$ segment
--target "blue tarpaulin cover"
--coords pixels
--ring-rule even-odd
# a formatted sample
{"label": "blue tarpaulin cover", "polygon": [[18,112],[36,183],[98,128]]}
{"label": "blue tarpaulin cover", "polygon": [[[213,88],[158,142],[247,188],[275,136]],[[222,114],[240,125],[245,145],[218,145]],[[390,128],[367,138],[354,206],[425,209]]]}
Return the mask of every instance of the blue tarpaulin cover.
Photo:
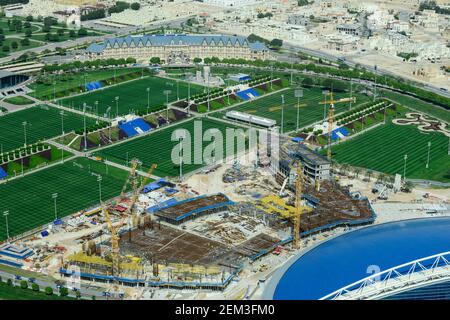
{"label": "blue tarpaulin cover", "polygon": [[141,118],[137,118],[137,119],[127,122],[121,123],[118,127],[123,130],[128,137],[132,137],[144,132],[150,131],[151,130],[151,126]]}
{"label": "blue tarpaulin cover", "polygon": [[7,174],[1,166],[0,168],[0,180],[4,179],[8,176]]}

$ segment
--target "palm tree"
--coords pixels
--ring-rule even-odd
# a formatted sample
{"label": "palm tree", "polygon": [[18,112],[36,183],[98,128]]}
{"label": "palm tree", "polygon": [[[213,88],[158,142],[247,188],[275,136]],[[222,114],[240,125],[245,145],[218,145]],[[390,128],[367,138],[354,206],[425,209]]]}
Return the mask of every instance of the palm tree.
{"label": "palm tree", "polygon": [[369,170],[367,170],[366,175],[368,179],[369,183],[371,181],[371,177],[373,173],[373,171]]}
{"label": "palm tree", "polygon": [[355,176],[357,179],[360,173],[361,173],[361,169],[359,168],[355,168],[354,171]]}
{"label": "palm tree", "polygon": [[413,188],[414,188],[414,184],[410,181],[406,181],[408,182],[405,182],[404,187],[405,192],[412,192]]}
{"label": "palm tree", "polygon": [[343,164],[341,168],[342,172],[342,176],[343,175],[345,176],[347,172],[348,168],[349,170],[349,165],[347,164]]}

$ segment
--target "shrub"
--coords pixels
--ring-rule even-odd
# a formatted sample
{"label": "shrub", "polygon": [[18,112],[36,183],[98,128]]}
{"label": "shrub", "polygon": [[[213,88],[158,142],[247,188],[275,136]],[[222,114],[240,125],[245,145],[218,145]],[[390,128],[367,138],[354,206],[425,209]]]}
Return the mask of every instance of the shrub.
{"label": "shrub", "polygon": [[28,284],[26,280],[22,280],[20,283],[20,287],[23,289],[27,289],[28,288]]}
{"label": "shrub", "polygon": [[40,289],[38,284],[34,283],[33,283],[31,288],[33,289],[31,290],[38,292]]}
{"label": "shrub", "polygon": [[65,287],[60,287],[59,292],[60,296],[63,297],[68,296],[68,292],[69,293],[67,288]]}
{"label": "shrub", "polygon": [[45,294],[49,296],[53,295],[53,289],[50,287],[46,287],[45,290]]}

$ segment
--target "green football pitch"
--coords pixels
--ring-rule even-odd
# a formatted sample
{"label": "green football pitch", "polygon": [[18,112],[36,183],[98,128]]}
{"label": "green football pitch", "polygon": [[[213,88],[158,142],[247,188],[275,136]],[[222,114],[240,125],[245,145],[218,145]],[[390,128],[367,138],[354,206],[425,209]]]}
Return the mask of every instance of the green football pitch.
{"label": "green football pitch", "polygon": [[[195,151],[194,144],[194,140],[201,141],[202,137],[194,134],[194,122],[201,125],[203,134],[209,129],[218,129],[223,135],[223,142],[222,146],[223,154],[234,150],[226,144],[225,132],[227,128],[235,129],[235,126],[214,120],[204,118],[201,120],[197,119],[185,122],[153,133],[143,137],[101,150],[98,155],[108,160],[121,164],[125,164],[134,157],[143,162],[144,167],[148,167],[155,162],[158,166],[154,174],[161,177],[168,176],[177,176],[179,173],[179,164],[172,161],[172,152],[178,143],[178,141],[171,141],[172,133],[178,129],[185,129],[189,132],[191,139],[191,164],[183,163],[182,169],[183,173],[187,173],[202,167],[206,163],[194,164],[194,155]],[[202,149],[196,154],[205,154],[207,145],[211,145],[212,142],[202,142]],[[240,146],[234,147],[235,153],[237,149],[242,150]]]}
{"label": "green football pitch", "polygon": [[[415,125],[408,125],[402,126],[391,123],[385,125],[375,128],[364,134],[342,143],[332,148],[334,159],[341,163],[345,163],[359,167],[362,167],[390,174],[399,174],[403,175],[404,163],[404,155],[407,155],[406,168],[406,178],[425,179],[446,182],[450,181],[449,171],[450,165],[450,157],[448,153],[449,138],[440,133],[428,133],[420,131]],[[426,165],[428,154],[428,142],[431,142],[429,167],[427,170]]]}
{"label": "green football pitch", "polygon": [[[23,146],[25,142],[25,131],[26,133],[26,144],[34,143],[40,140],[51,138],[61,135],[64,126],[65,133],[76,129],[83,128],[84,124],[83,116],[72,112],[64,111],[63,117],[60,113],[62,110],[44,105],[42,105],[0,116],[0,146],[4,152],[12,150]],[[94,124],[96,120],[86,117],[86,122],[87,126]]]}
{"label": "green football pitch", "polygon": [[[303,88],[303,96],[298,104],[298,98],[295,97],[295,88],[290,88],[243,104],[236,107],[221,111],[212,114],[212,116],[221,118],[224,117],[226,112],[233,110],[263,117],[275,120],[281,129],[281,121],[284,117],[284,132],[292,131],[296,129],[297,115],[297,109],[299,116],[299,129],[322,119],[327,115],[323,105],[319,105],[319,102],[324,100],[324,96],[321,88]],[[352,106],[354,107],[358,105],[369,101],[369,97],[358,94],[354,94],[357,100]],[[350,103],[340,103],[335,105],[336,113],[340,113],[349,109]],[[335,93],[333,98],[337,99],[349,97],[349,93]],[[284,115],[282,118],[282,94],[284,97],[284,102],[283,111]]]}
{"label": "green football pitch", "polygon": [[[57,165],[5,183],[0,184],[0,212],[9,211],[8,219],[10,237],[51,222],[55,219],[55,212],[53,194],[57,192],[56,205],[58,219],[99,203],[100,191],[98,175],[102,175],[101,188],[101,195],[103,200],[119,195],[124,182],[127,176],[127,172],[95,161],[84,158],[77,158],[66,163]],[[0,240],[4,240],[6,236],[6,228],[4,220],[0,224]]]}
{"label": "green football pitch", "polygon": [[49,96],[53,97],[55,93],[57,97],[59,92],[78,87],[82,87],[87,83],[118,77],[117,78],[124,76],[126,79],[128,74],[141,71],[141,68],[117,68],[115,69],[98,70],[76,73],[71,73],[60,75],[48,75],[47,77],[48,83],[32,83],[29,87],[34,91],[29,94],[34,97],[39,98]]}
{"label": "green football pitch", "polygon": [[[96,101],[98,101],[98,113],[104,116],[109,107],[111,111],[111,116],[117,115],[117,108],[120,115],[128,114],[136,110],[146,111],[149,103],[149,112],[164,105],[167,101],[172,102],[177,100],[177,98],[183,99],[188,97],[189,93],[189,85],[185,82],[156,77],[145,77],[145,78],[94,91],[94,92],[60,100],[63,105],[72,108],[82,110],[84,102],[87,106],[92,108],[92,112],[96,112]],[[200,86],[190,84],[190,95],[202,93],[204,88]],[[116,104],[115,97],[119,97]],[[146,89],[149,88],[149,96]],[[171,92],[167,95],[163,92]]]}

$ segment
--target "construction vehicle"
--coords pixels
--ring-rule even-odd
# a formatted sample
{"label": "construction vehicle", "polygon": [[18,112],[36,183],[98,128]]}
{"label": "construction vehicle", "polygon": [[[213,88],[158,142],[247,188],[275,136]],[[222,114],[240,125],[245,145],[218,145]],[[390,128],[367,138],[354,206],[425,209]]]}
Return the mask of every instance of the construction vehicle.
{"label": "construction vehicle", "polygon": [[334,112],[335,104],[340,103],[351,102],[355,103],[356,102],[356,98],[352,97],[348,98],[343,98],[336,100],[335,101],[333,97],[333,93],[332,91],[328,93],[325,95],[331,97],[328,101],[325,96],[325,101],[319,102],[320,105],[326,104],[325,105],[329,104],[330,105],[328,115],[328,140],[327,147],[328,145],[327,153],[327,157],[330,162],[331,160],[331,150],[332,134],[334,122]]}

